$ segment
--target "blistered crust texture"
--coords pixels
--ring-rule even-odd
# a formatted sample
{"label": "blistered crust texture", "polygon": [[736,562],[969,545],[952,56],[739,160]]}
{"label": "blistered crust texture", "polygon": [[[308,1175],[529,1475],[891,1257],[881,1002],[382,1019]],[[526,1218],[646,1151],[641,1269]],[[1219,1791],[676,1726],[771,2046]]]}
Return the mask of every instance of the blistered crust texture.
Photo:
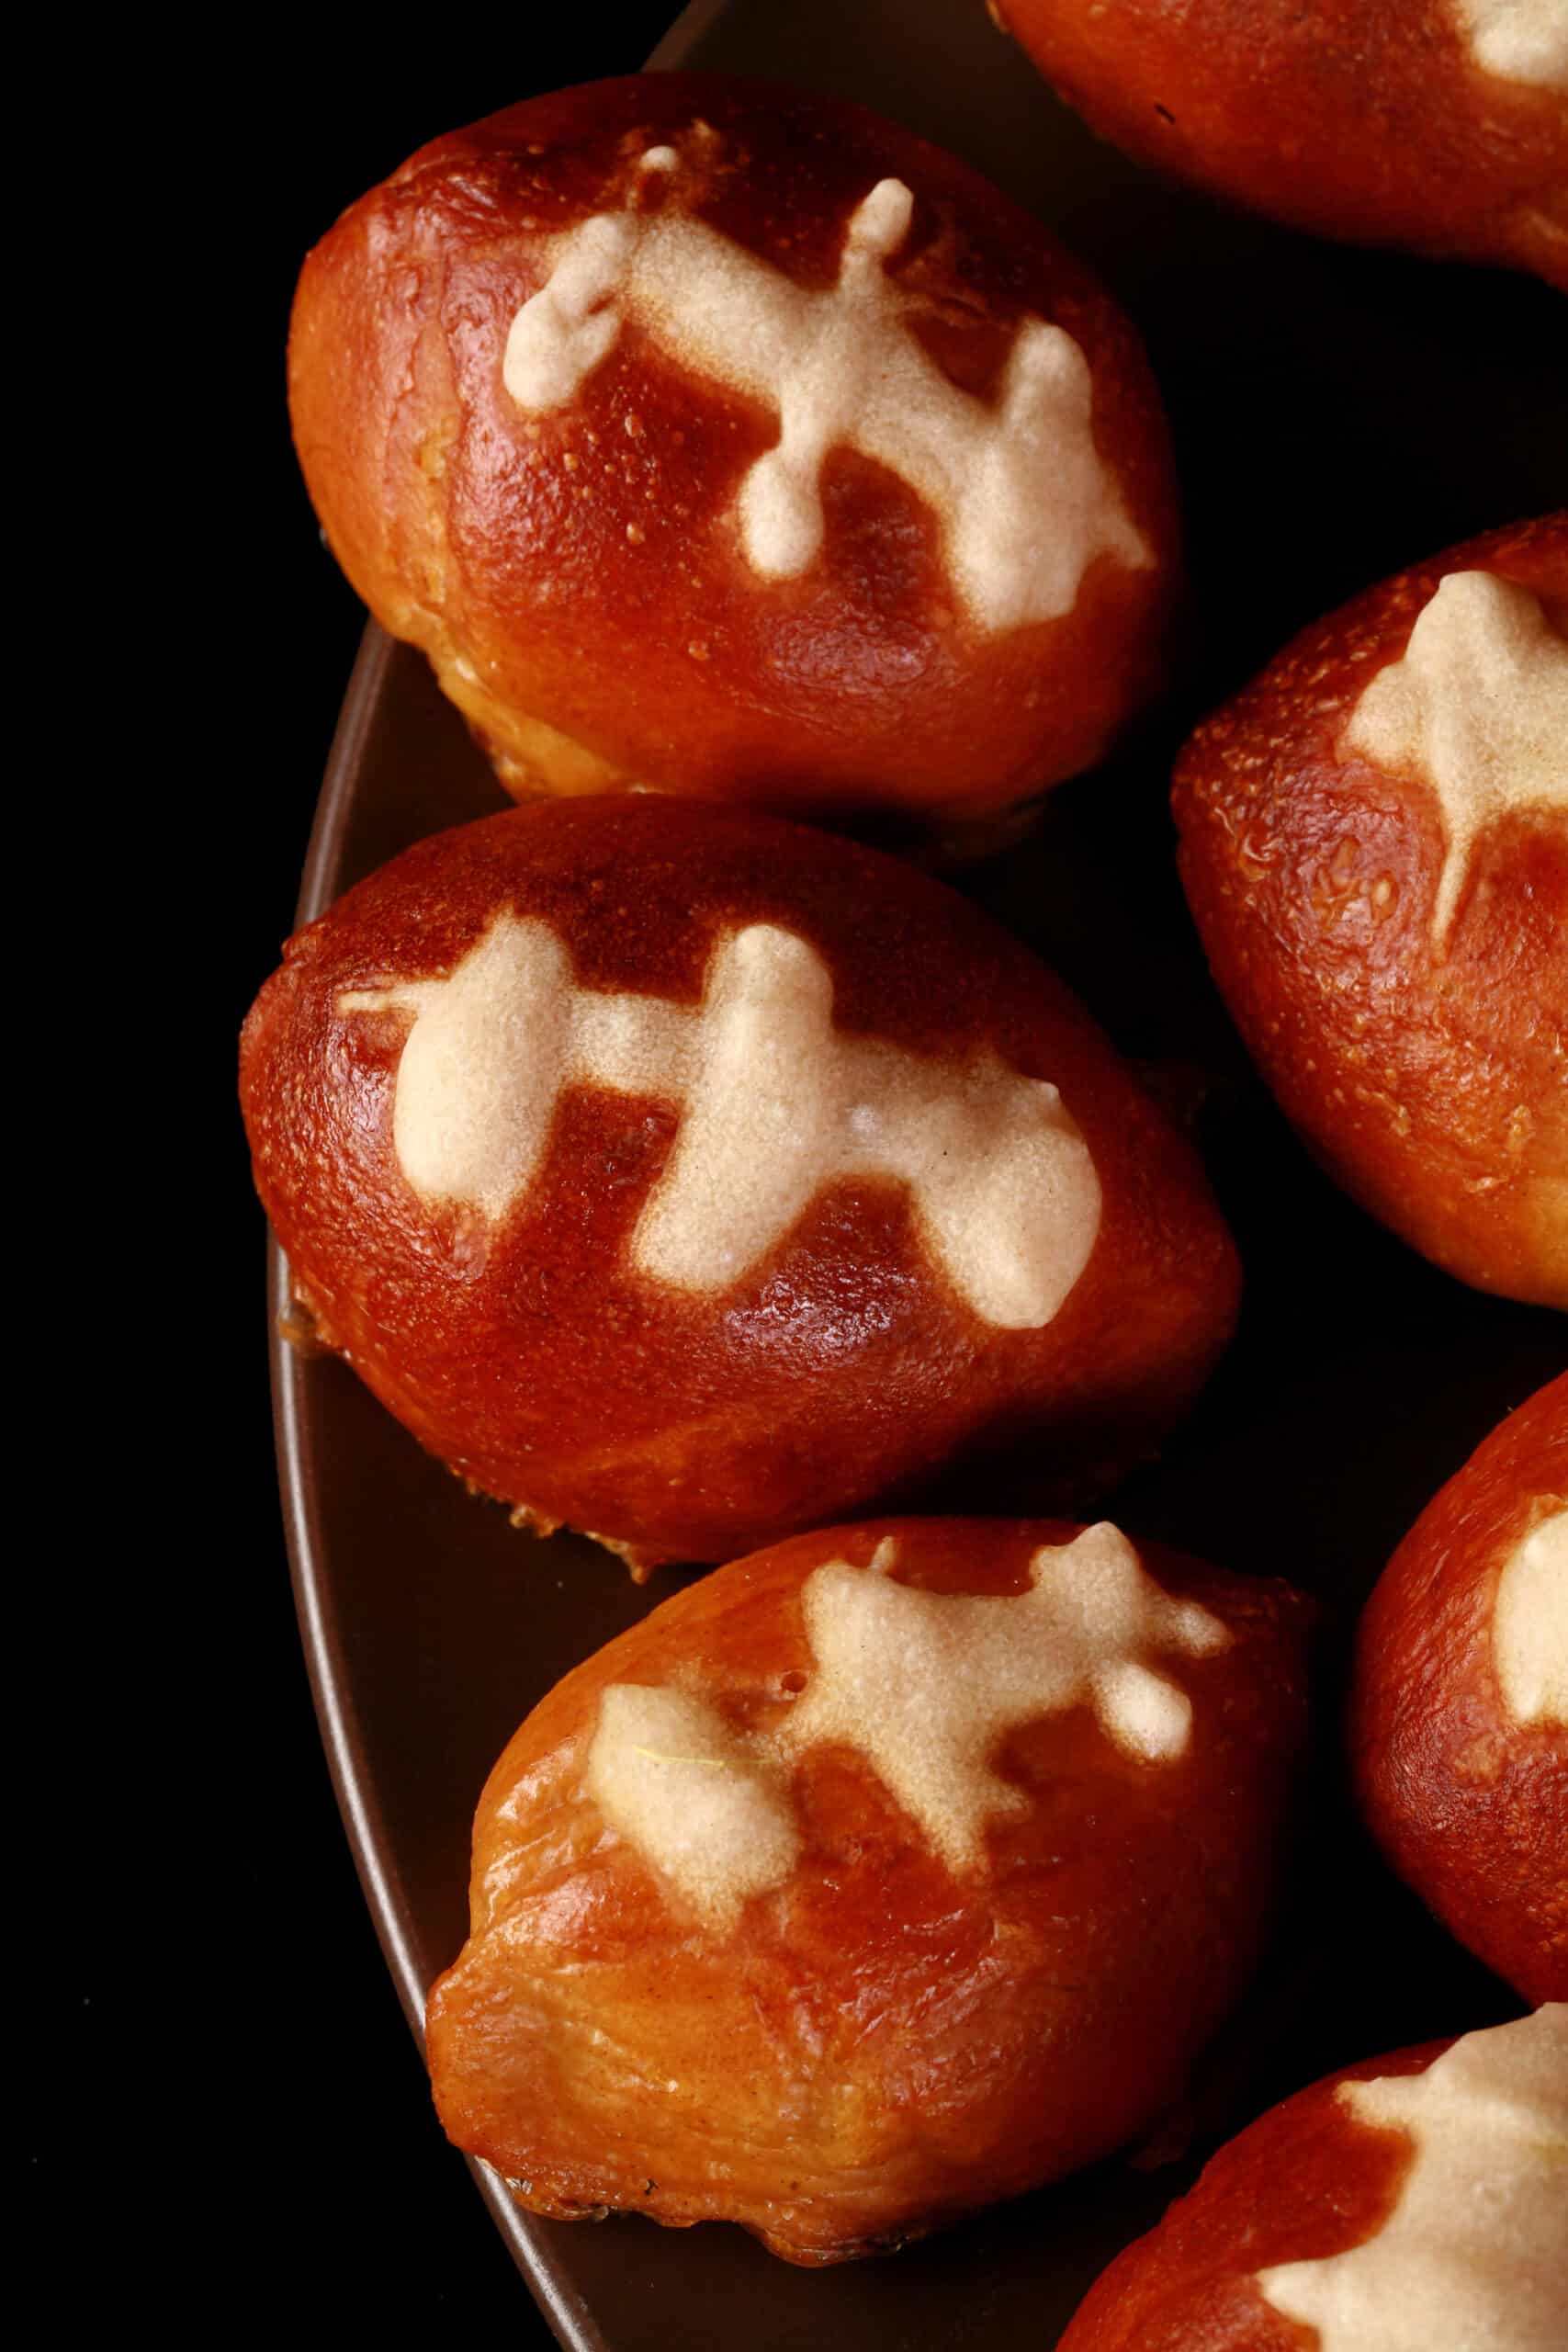
{"label": "blistered crust texture", "polygon": [[[790,2260],[816,2264],[874,2250],[1092,2161],[1137,2132],[1180,2087],[1198,2051],[1241,1990],[1269,1930],[1307,1734],[1306,1606],[1280,1583],[1226,1576],[1100,1525],[921,1520],[836,1528],[730,1565],[682,1593],[568,1677],[525,1724],[490,1777],[475,1826],[471,1940],[431,1997],[427,2041],[438,2109],[452,2138],[502,2169],[524,2204],[555,2215],[631,2208],[670,2223],[737,2219]],[[908,1685],[888,1669],[893,1637],[911,1645]]]}
{"label": "blistered crust texture", "polygon": [[1358,1637],[1349,1725],[1356,1787],[1371,1828],[1392,1861],[1454,1934],[1533,2001],[1568,1999],[1568,1732],[1563,1685],[1568,1585],[1568,1374],[1518,1407],[1437,1496],[1395,1554],[1367,1606]]}
{"label": "blistered crust texture", "polygon": [[1194,1395],[1235,1317],[1235,1255],[1196,1162],[1063,988],[990,922],[902,863],[749,812],[632,797],[537,805],[426,841],[367,881],[294,942],[247,1023],[241,1079],[258,1185],[318,1329],[427,1447],[470,1482],[547,1526],[564,1521],[652,1560],[716,1557],[943,1479],[1005,1508],[1010,1478],[1032,1499],[1089,1499],[1153,1446]]}
{"label": "blistered crust texture", "polygon": [[1228,2143],[1155,2230],[1125,2250],[1097,2282],[1061,2340],[1061,2352],[1422,2352],[1461,2344],[1471,2352],[1556,2352],[1568,2298],[1568,2230],[1563,2229],[1568,2141],[1568,2011],[1559,2003],[1511,2024],[1355,2065],[1287,2099]]}
{"label": "blistered crust texture", "polygon": [[1159,404],[1133,332],[1090,278],[1027,216],[958,162],[858,107],[722,78],[659,74],[550,95],[434,142],[345,214],[306,262],[296,302],[289,358],[295,438],[310,491],[339,560],[384,627],[422,647],[518,795],[639,786],[755,803],[827,821],[901,820],[945,829],[987,820],[1095,759],[1161,676],[1175,561],[1175,496]]}
{"label": "blistered crust texture", "polygon": [[989,0],[1048,80],[1100,131],[1138,160],[1317,235],[1400,245],[1433,254],[1526,268],[1568,288],[1568,27],[1557,0]]}
{"label": "blistered crust texture", "polygon": [[1382,584],[1305,632],[1252,684],[1196,731],[1179,762],[1174,798],[1182,878],[1215,978],[1248,1047],[1287,1113],[1332,1174],[1371,1211],[1438,1264],[1481,1289],[1568,1308],[1568,526],[1561,514],[1479,538]]}

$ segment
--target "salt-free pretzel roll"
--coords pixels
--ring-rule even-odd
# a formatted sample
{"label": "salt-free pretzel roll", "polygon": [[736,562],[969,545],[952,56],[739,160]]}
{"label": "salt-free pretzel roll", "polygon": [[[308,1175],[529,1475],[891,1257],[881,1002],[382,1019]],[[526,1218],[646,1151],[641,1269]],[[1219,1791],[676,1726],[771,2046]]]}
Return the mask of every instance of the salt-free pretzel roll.
{"label": "salt-free pretzel roll", "polygon": [[812,820],[965,831],[1093,763],[1160,679],[1176,564],[1176,503],[1161,408],[1134,333],[1106,294],[1036,221],[961,163],[863,108],[756,82],[660,73],[538,97],[432,143],[344,216],[305,263],[294,310],[288,373],[297,446],[310,492],[339,561],[382,625],[422,649],[518,797],[634,787],[757,804]]}
{"label": "salt-free pretzel roll", "polygon": [[1568,2298],[1568,2009],[1559,2003],[1517,2021],[1357,2064],[1324,2079],[1270,2110],[1214,2156],[1194,2189],[1102,2274],[1059,2343],[1063,2352],[1560,2352]]}
{"label": "salt-free pretzel roll", "polygon": [[1181,2093],[1198,2052],[1246,1985],[1269,1931],[1307,1741],[1309,1608],[1283,1583],[1225,1574],[1101,1524],[919,1520],[820,1531],[717,1570],[570,1673],[523,1724],[486,1784],[474,1828],[471,1939],[430,1998],[427,2046],[437,2106],[450,2137],[502,2171],[525,2206],[563,2218],[621,2208],[671,2224],[738,2220],[789,2260],[816,2265],[874,2251],[1091,2162],[1129,2141]]}
{"label": "salt-free pretzel roll", "polygon": [[1101,1490],[1181,1415],[1231,1329],[1239,1283],[1234,1250],[1197,1162],[1062,985],[987,917],[899,860],[746,810],[614,797],[536,804],[425,841],[367,880],[292,942],[246,1023],[241,1083],[259,1189],[318,1329],[429,1449],[476,1486],[546,1526],[563,1521],[626,1550],[634,1562],[719,1558],[928,1483],[944,1466],[996,1510],[1005,1473],[1035,1496]]}
{"label": "salt-free pretzel roll", "polygon": [[1514,1411],[1437,1496],[1394,1555],[1365,1610],[1358,1638],[1350,1722],[1353,1774],[1365,1815],[1389,1860],[1458,1938],[1532,2001],[1568,1999],[1568,1374]]}
{"label": "salt-free pretzel roll", "polygon": [[1332,1175],[1367,1208],[1433,1261],[1470,1283],[1520,1299],[1568,1307],[1568,512],[1479,537],[1381,584],[1300,636],[1258,679],[1196,731],[1176,768],[1181,877],[1214,975],[1242,1035],[1284,1109]]}
{"label": "salt-free pretzel roll", "polygon": [[1568,288],[1568,8],[1557,0],[987,0],[995,19],[1014,34],[1049,82],[1097,130],[1139,160],[1292,226],[1328,237],[1404,246],[1421,253],[1528,268]]}

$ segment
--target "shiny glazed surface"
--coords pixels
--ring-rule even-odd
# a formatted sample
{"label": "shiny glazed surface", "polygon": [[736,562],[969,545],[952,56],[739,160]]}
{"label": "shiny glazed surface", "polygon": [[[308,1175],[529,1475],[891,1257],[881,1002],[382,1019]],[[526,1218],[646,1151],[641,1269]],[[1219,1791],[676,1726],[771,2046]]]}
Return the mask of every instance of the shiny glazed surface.
{"label": "shiny glazed surface", "polygon": [[[987,820],[1097,759],[1163,679],[1178,567],[1176,495],[1159,401],[1135,334],[1084,267],[975,171],[865,109],[742,82],[660,74],[541,96],[434,142],[343,217],[305,264],[291,327],[290,392],[297,447],[313,500],[342,566],[384,627],[421,646],[518,796],[648,787],[750,804],[832,825],[895,819],[909,833]],[[1019,330],[1033,320],[1065,331],[1089,369],[1092,441],[1144,557],[1096,556],[1066,614],[996,630],[966,612],[932,502],[852,442],[857,399],[823,466],[826,533],[819,556],[795,578],[763,578],[747,560],[734,516],[739,490],[781,428],[757,384],[727,385],[682,343],[682,309],[711,299],[694,284],[659,332],[634,320],[575,391],[533,414],[505,390],[502,361],[521,307],[550,283],[568,237],[591,220],[686,217],[787,284],[819,292],[835,284],[849,220],[874,187],[893,180],[913,193],[914,219],[890,266],[919,347],[949,382],[995,413]],[[704,341],[744,345],[744,317]],[[976,481],[950,522],[985,495]],[[680,161],[649,175],[647,153]]]}
{"label": "shiny glazed surface", "polygon": [[[1355,721],[1374,680],[1388,673],[1447,574],[1481,571],[1529,589],[1551,629],[1568,639],[1568,511],[1487,535],[1380,583],[1303,633],[1249,685],[1199,727],[1178,760],[1174,796],[1182,881],[1216,981],[1250,1051],[1284,1109],[1326,1167],[1358,1201],[1449,1272],[1488,1291],[1568,1307],[1568,805],[1562,795],[1501,810],[1455,855],[1441,804],[1419,763],[1384,765],[1359,744]],[[1461,863],[1451,922],[1444,915],[1452,871]]]}
{"label": "shiny glazed surface", "polygon": [[1119,0],[1109,9],[1087,0],[989,0],[1055,89],[1103,135],[1143,162],[1315,234],[1405,245],[1420,252],[1534,269],[1560,288],[1568,287],[1568,88],[1557,81],[1506,78],[1484,69],[1468,36],[1459,0],[1318,0],[1307,10],[1290,0]]}
{"label": "shiny glazed surface", "polygon": [[669,1684],[716,1705],[728,1728],[768,1748],[811,1702],[826,1669],[807,1634],[802,1594],[825,1562],[936,1594],[1024,1594],[1036,1547],[1068,1544],[1077,1531],[1057,1522],[886,1521],[802,1537],[715,1572],[567,1677],[524,1724],[490,1777],[475,1826],[471,1942],[432,1996],[428,2045],[438,2105],[449,2132],[514,2181],[523,2203],[554,2215],[632,2207],[670,2223],[739,2218],[787,2259],[813,2265],[874,2249],[1094,2161],[1146,2124],[1181,2089],[1194,2056],[1242,1989],[1267,1937],[1307,1740],[1306,1605],[1280,1582],[1227,1576],[1148,1545],[1142,1565],[1160,1590],[1194,1603],[1230,1637],[1198,1657],[1157,1645],[1149,1662],[1191,1702],[1190,1733],[1180,1751],[1153,1760],[1117,1744],[1083,1702],[1021,1719],[992,1754],[995,1770],[1023,1804],[991,1814],[981,1849],[956,1868],[944,1861],[845,1725],[784,1768],[802,1844],[791,1868],[733,1918],[715,1925],[606,1820],[583,1778],[606,1688]]}
{"label": "shiny glazed surface", "polygon": [[[635,1560],[713,1559],[950,1474],[972,1494],[1089,1495],[1148,1452],[1191,1400],[1230,1329],[1238,1282],[1233,1250],[1197,1162],[1058,981],[960,898],[893,859],[745,811],[631,797],[538,805],[434,838],[372,876],[298,939],[249,1018],[242,1091],[259,1185],[320,1340],[344,1353],[405,1425],[464,1478],[547,1526],[566,1522],[628,1549]],[[935,1266],[911,1219],[908,1191],[881,1177],[828,1182],[775,1245],[731,1283],[701,1292],[653,1280],[637,1266],[631,1235],[666,1170],[683,1118],[663,1086],[638,1096],[576,1083],[560,1092],[536,1181],[498,1219],[417,1196],[397,1158],[391,1108],[408,1016],[365,1008],[386,985],[448,973],[503,914],[543,922],[587,987],[695,1003],[719,939],[766,922],[807,939],[826,962],[842,1029],[925,1057],[998,1056],[1008,1069],[1055,1084],[1091,1157],[1101,1196],[1092,1253],[1057,1310],[1034,1329],[987,1324]]]}
{"label": "shiny glazed surface", "polygon": [[[1518,1406],[1437,1495],[1394,1555],[1363,1613],[1358,1637],[1348,1736],[1357,1789],[1368,1820],[1390,1860],[1455,1934],[1532,2002],[1568,1999],[1568,1728],[1560,1720],[1515,1721],[1500,1686],[1495,1644],[1499,1578],[1529,1531],[1568,1506],[1568,1373]],[[1568,1614],[1568,1589],[1561,1590],[1557,1606]]]}
{"label": "shiny glazed surface", "polygon": [[1156,2229],[1125,2251],[1093,2287],[1062,2341],[1063,2352],[1397,2352],[1397,2346],[1462,2344],[1472,2352],[1554,2352],[1568,2279],[1562,2169],[1568,2152],[1568,2010],[1558,2005],[1499,2027],[1351,2065],[1282,2102],[1227,2144]]}

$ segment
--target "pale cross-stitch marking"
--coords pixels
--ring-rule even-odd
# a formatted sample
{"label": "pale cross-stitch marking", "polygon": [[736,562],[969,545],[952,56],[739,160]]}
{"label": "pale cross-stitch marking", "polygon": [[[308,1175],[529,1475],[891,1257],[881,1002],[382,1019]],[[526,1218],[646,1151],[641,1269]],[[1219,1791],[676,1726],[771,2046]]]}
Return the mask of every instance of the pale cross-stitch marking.
{"label": "pale cross-stitch marking", "polygon": [[1126,1752],[1155,1764],[1184,1754],[1190,1739],[1191,1704],[1184,1690],[1145,1662],[1162,1650],[1202,1657],[1229,1645],[1228,1630],[1198,1605],[1168,1598],[1143,1570],[1134,1548],[1114,1525],[1100,1522],[1066,1546],[1034,1553],[1028,1591],[1004,1598],[933,1594],[837,1563],[817,1569],[804,1589],[803,1605],[817,1672],[789,1720],[785,1738],[795,1750],[827,1740],[858,1748],[954,1872],[974,1870],[984,1860],[983,1829],[990,1815],[1026,1810],[1027,1798],[994,1772],[990,1760],[1009,1731],[1082,1702],[1091,1705],[1106,1736]]}
{"label": "pale cross-stitch marking", "polygon": [[1485,72],[1500,78],[1568,89],[1568,6],[1563,0],[1454,0],[1455,11],[1474,58]]}
{"label": "pale cross-stitch marking", "polygon": [[1002,1329],[1040,1328],[1056,1313],[1088,1263],[1100,1225],[1100,1189],[1087,1146],[1053,1085],[1022,1077],[989,1053],[961,1062],[926,1057],[833,1026],[831,974],[807,940],[775,926],[755,923],[726,937],[713,955],[700,1007],[577,986],[564,945],[545,922],[502,913],[449,977],[341,994],[339,1012],[412,1012],[395,1085],[392,1142],[405,1177],[423,1198],[470,1204],[493,1222],[525,1194],[538,1170],[561,1091],[581,1084],[680,1103],[682,1122],[667,1167],[649,1195],[632,1240],[633,1263],[651,1279],[703,1293],[729,1287],[784,1238],[822,1189],[844,1178],[886,1178],[908,1187],[920,1241],[977,1317]]}
{"label": "pale cross-stitch marking", "polygon": [[1494,1661],[1507,1710],[1517,1723],[1542,1722],[1568,1725],[1568,1509],[1540,1521],[1509,1556],[1499,1581],[1493,1623]]}
{"label": "pale cross-stitch marking", "polygon": [[1158,1766],[1185,1754],[1191,1738],[1191,1702],[1181,1689],[1145,1662],[1152,1653],[1211,1656],[1230,1645],[1229,1630],[1197,1604],[1171,1600],[1145,1574],[1134,1548],[1114,1526],[1100,1522],[1065,1546],[1035,1552],[1027,1592],[1002,1599],[927,1593],[892,1581],[897,1546],[885,1539],[865,1569],[830,1561],[815,1570],[802,1589],[802,1610],[815,1670],[803,1696],[773,1736],[748,1740],[731,1732],[710,1702],[667,1687],[611,1686],[604,1694],[583,1785],[612,1827],[713,1927],[731,1927],[748,1897],[785,1883],[800,1849],[794,1811],[784,1793],[788,1771],[805,1751],[824,1742],[856,1747],[955,1874],[984,1868],[984,1826],[993,1815],[1027,1810],[1026,1796],[990,1770],[992,1755],[1011,1730],[1083,1702],[1091,1705],[1105,1735],[1129,1754]]}
{"label": "pale cross-stitch marking", "polygon": [[1441,810],[1448,845],[1434,910],[1434,936],[1446,943],[1475,844],[1497,819],[1513,808],[1568,807],[1568,645],[1551,628],[1539,600],[1523,586],[1481,571],[1449,573],[1417,618],[1402,659],[1382,669],[1366,687],[1344,732],[1345,746],[1385,766],[1416,768],[1431,785]]}
{"label": "pale cross-stitch marking", "polygon": [[1465,2036],[1422,2075],[1344,2084],[1336,2096],[1359,2122],[1408,2133],[1413,2152],[1393,2211],[1375,2235],[1342,2254],[1279,2266],[1256,2274],[1264,2299],[1282,2314],[1317,2331],[1321,2352],[1562,2352],[1568,2309],[1568,2006],[1558,2002],[1517,2023]]}
{"label": "pale cross-stitch marking", "polygon": [[721,1932],[734,1925],[748,1897],[784,1882],[794,1869],[800,1844],[783,1772],[731,1732],[712,1702],[672,1688],[618,1684],[604,1690],[585,1776],[586,1790],[606,1820],[659,1876],[670,1881],[706,1924]]}
{"label": "pale cross-stitch marking", "polygon": [[[1033,317],[1020,325],[995,404],[962,390],[927,354],[908,326],[920,309],[888,276],[885,264],[907,236],[914,199],[900,181],[875,185],[849,220],[837,286],[813,292],[691,216],[671,209],[598,214],[554,242],[550,277],[513,317],[503,356],[502,383],[525,413],[545,413],[566,406],[615,347],[628,319],[695,369],[779,411],[780,440],[749,470],[737,501],[742,546],[751,566],[765,578],[795,578],[816,560],[823,539],[820,469],[834,446],[849,445],[898,474],[938,514],[953,582],[974,619],[992,631],[1055,618],[1071,611],[1089,564],[1102,551],[1133,569],[1154,560],[1094,449],[1090,370],[1078,345],[1063,329]],[[644,168],[671,151],[650,150]]]}

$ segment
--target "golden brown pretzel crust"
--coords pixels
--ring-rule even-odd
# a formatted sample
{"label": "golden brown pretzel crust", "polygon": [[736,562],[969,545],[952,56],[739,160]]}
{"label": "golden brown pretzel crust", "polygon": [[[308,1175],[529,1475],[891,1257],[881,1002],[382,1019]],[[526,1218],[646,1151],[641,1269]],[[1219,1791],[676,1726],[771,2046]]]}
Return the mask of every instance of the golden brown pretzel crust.
{"label": "golden brown pretzel crust", "polygon": [[1568,288],[1568,94],[1540,85],[1503,79],[1480,68],[1442,0],[987,0],[993,15],[1018,39],[1053,86],[1101,133],[1138,159],[1281,220],[1318,234],[1529,269]]}
{"label": "golden brown pretzel crust", "polygon": [[1500,1576],[1521,1540],[1553,1508],[1568,1510],[1568,1374],[1519,1407],[1438,1494],[1395,1554],[1364,1611],[1358,1644],[1349,1725],[1356,1783],[1368,1820],[1390,1860],[1457,1937],[1534,2003],[1568,1999],[1568,1730],[1549,1721],[1517,1723],[1506,1710],[1495,1663],[1493,1628]]}
{"label": "golden brown pretzel crust", "polygon": [[[245,1025],[241,1087],[259,1190],[321,1332],[425,1446],[487,1493],[630,1546],[639,1561],[718,1558],[919,1487],[944,1469],[1005,1509],[1002,1476],[1026,1474],[1031,1498],[1100,1493],[1184,1412],[1231,1330],[1240,1282],[1234,1250],[1198,1164],[1066,990],[1021,947],[960,899],[897,860],[748,811],[629,797],[537,804],[424,841],[359,886],[290,944]],[[1077,1284],[1042,1329],[984,1323],[932,1266],[897,1187],[862,1180],[829,1185],[760,1265],[725,1291],[698,1296],[654,1284],[629,1264],[627,1237],[668,1159],[680,1117],[673,1102],[576,1087],[561,1099],[538,1181],[496,1227],[420,1203],[400,1169],[391,1136],[393,1090],[407,1022],[339,1009],[340,993],[449,973],[503,909],[548,920],[584,985],[697,1002],[716,942],[749,922],[776,922],[810,942],[832,975],[834,1025],[935,1056],[994,1049],[1011,1069],[1055,1084],[1089,1147],[1102,1192],[1098,1238]]]}
{"label": "golden brown pretzel crust", "polygon": [[1255,2274],[1274,2266],[1344,2254],[1375,2234],[1393,2208],[1409,2163],[1405,2134],[1374,2128],[1348,2111],[1336,2094],[1345,2083],[1424,2073],[1452,2044],[1442,2041],[1355,2064],[1320,2081],[1269,2111],[1215,2154],[1194,2188],[1172,2206],[1157,2226],[1125,2250],[1098,2279],[1060,2341],[1060,2352],[1315,2352],[1319,2331],[1277,2312],[1259,2290]]}
{"label": "golden brown pretzel crust", "polygon": [[1398,775],[1344,746],[1345,727],[1373,674],[1402,655],[1415,622],[1445,574],[1477,569],[1529,588],[1558,633],[1568,633],[1568,513],[1483,536],[1383,582],[1302,634],[1260,677],[1195,731],[1178,763],[1174,794],[1182,879],[1212,968],[1237,1026],[1281,1105],[1332,1174],[1365,1207],[1440,1266],[1483,1290],[1568,1308],[1568,813],[1541,805],[1505,812],[1473,842],[1457,922],[1445,939],[1434,921],[1448,843],[1437,798],[1422,776]]}
{"label": "golden brown pretzel crust", "polygon": [[[1177,558],[1175,494],[1160,405],[1134,333],[1086,271],[980,175],[894,124],[847,104],[723,77],[659,74],[598,84],[532,100],[432,143],[346,213],[306,261],[295,304],[288,369],[296,442],[309,489],[338,560],[381,624],[423,649],[516,795],[603,793],[632,783],[838,823],[902,813],[921,827],[985,820],[1092,763],[1160,679]],[[502,387],[502,357],[513,316],[549,274],[548,239],[626,200],[646,149],[679,143],[681,205],[807,287],[832,285],[850,214],[882,176],[900,177],[916,194],[915,220],[893,276],[933,307],[920,337],[959,386],[990,396],[1023,316],[1057,322],[1078,342],[1093,370],[1093,438],[1156,561],[1139,570],[1100,554],[1065,617],[988,634],[969,618],[950,580],[933,513],[900,479],[847,447],[828,458],[824,552],[798,579],[764,581],[743,558],[730,509],[746,469],[778,437],[776,413],[691,370],[632,326],[563,411],[527,417]]]}
{"label": "golden brown pretzel crust", "polygon": [[775,1731],[813,1674],[799,1593],[825,1560],[864,1567],[884,1538],[895,1539],[897,1581],[940,1592],[1020,1593],[1035,1547],[1066,1544],[1078,1531],[1053,1522],[912,1521],[829,1530],[731,1565],[687,1589],[570,1675],[525,1723],[489,1779],[475,1825],[471,1942],[430,1997],[427,2048],[441,2120],[457,2144],[498,2165],[525,2206],[566,2218],[608,2207],[640,2211],[667,2224],[737,2219],[789,2260],[818,2265],[875,2250],[1091,2162],[1128,2140],[1179,2092],[1196,2054],[1242,1989],[1267,1939],[1307,1730],[1306,1605],[1282,1583],[1231,1577],[1155,1545],[1138,1547],[1150,1577],[1223,1619],[1234,1638],[1219,1654],[1170,1665],[1195,1710],[1189,1751],[1156,1766],[1118,1749],[1083,1705],[1025,1724],[997,1753],[995,1769],[1031,1797],[1027,1810],[991,1817],[978,1870],[950,1873],[857,1749],[808,1747],[792,1779],[805,1844],[788,1883],[754,1896],[728,1932],[702,1929],[604,1819],[581,1784],[604,1687],[671,1681],[712,1694],[736,1730]]}

